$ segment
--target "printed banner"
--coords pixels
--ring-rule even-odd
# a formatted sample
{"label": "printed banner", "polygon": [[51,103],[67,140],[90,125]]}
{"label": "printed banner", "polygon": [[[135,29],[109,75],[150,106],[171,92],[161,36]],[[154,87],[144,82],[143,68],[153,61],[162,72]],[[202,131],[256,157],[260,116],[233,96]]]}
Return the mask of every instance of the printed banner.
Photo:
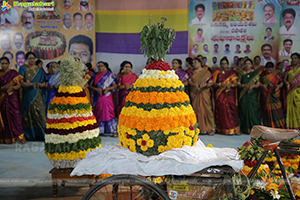
{"label": "printed banner", "polygon": [[[194,57],[199,54],[207,58],[206,64],[211,67],[218,67],[220,59],[226,56],[229,61],[231,66],[236,66],[238,57],[248,57],[252,59],[256,56],[260,56],[262,65],[269,61],[275,63],[289,57],[294,48],[292,44],[299,43],[299,35],[295,26],[298,22],[299,14],[299,1],[295,1],[261,0],[236,0],[232,1],[224,0],[190,0],[189,5],[189,56]],[[286,48],[283,46],[284,40]]]}
{"label": "printed banner", "polygon": [[80,57],[84,63],[93,62],[95,57],[95,28],[94,17],[95,15],[94,0],[43,0],[39,1],[25,0],[14,1],[10,0],[6,1],[0,0],[0,56],[5,56],[9,58],[11,62],[10,68],[18,70],[20,66],[25,65],[25,56],[26,52],[30,51],[34,52],[36,56],[44,62],[44,67],[48,62],[61,60],[68,55]]}

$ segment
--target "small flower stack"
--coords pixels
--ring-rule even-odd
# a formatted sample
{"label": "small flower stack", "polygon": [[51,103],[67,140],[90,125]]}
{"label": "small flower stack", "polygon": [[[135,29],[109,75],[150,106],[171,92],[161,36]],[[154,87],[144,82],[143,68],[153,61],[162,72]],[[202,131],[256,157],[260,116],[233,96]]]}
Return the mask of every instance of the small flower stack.
{"label": "small flower stack", "polygon": [[101,140],[99,134],[99,130],[97,122],[92,112],[92,108],[82,88],[85,82],[83,78],[85,65],[81,62],[79,58],[68,57],[63,60],[62,61],[59,67],[59,76],[58,78],[61,84],[48,109],[48,117],[45,132],[45,152],[52,165],[57,168],[73,168],[77,162],[84,158],[87,152],[96,148],[101,147]]}
{"label": "small flower stack", "polygon": [[120,145],[134,152],[138,152],[148,156],[155,155],[174,148],[180,148],[184,145],[190,146],[194,146],[198,138],[199,130],[196,126],[196,117],[190,103],[189,97],[184,91],[184,86],[175,73],[171,68],[169,64],[160,60],[153,60],[144,70],[135,83],[131,91],[127,96],[125,105],[121,112],[119,119],[118,131],[119,135]]}
{"label": "small flower stack", "polygon": [[60,86],[58,92],[52,101],[49,107],[47,123],[45,133],[46,131],[45,140],[45,151],[48,158],[49,158],[52,165],[58,168],[72,168],[79,161],[84,158],[87,152],[96,148],[101,147],[101,142],[98,125],[92,112],[91,106],[85,94],[80,86]]}

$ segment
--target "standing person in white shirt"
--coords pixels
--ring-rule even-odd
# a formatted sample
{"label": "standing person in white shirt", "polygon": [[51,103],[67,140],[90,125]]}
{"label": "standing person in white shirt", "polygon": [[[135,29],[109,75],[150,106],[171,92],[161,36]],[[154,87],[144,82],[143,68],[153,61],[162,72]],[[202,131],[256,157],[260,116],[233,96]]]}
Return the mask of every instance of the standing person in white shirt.
{"label": "standing person in white shirt", "polygon": [[[19,17],[18,13],[16,9],[11,7],[9,10],[4,10],[3,12],[1,8],[0,11],[0,16],[1,20],[0,23],[3,24],[18,24],[19,22]],[[3,5],[3,1],[1,0],[0,1],[0,5]]]}
{"label": "standing person in white shirt", "polygon": [[205,17],[204,19],[205,10],[205,6],[202,4],[198,4],[195,6],[195,10],[196,18],[193,19],[192,22],[193,25],[204,25],[208,24],[208,21]]}
{"label": "standing person in white shirt", "polygon": [[296,14],[295,10],[291,8],[286,8],[282,13],[282,19],[284,26],[281,27],[279,31],[280,35],[297,35],[298,29],[293,25],[295,20]]}
{"label": "standing person in white shirt", "polygon": [[292,48],[293,41],[290,39],[286,39],[283,41],[283,45],[284,49],[279,51],[279,56],[282,57],[290,57],[292,54],[291,48]]}
{"label": "standing person in white shirt", "polygon": [[269,44],[263,44],[261,47],[262,56],[260,57],[261,59],[261,63],[259,64],[265,66],[267,62],[272,62],[275,66],[276,62],[275,59],[271,57],[272,50],[272,46]]}

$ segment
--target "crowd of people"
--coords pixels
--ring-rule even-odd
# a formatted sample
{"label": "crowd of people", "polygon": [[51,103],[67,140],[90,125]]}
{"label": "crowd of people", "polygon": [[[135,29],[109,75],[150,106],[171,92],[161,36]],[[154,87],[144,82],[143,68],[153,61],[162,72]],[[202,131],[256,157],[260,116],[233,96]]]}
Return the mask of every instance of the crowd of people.
{"label": "crowd of people", "polygon": [[[249,134],[251,129],[254,125],[262,125],[278,128],[300,129],[300,53],[292,53],[291,58],[291,65],[287,66],[280,62],[276,66],[271,62],[267,62],[264,66],[260,65],[261,61],[259,56],[254,57],[253,61],[249,58],[238,58],[237,67],[229,67],[229,62],[225,55],[220,61],[220,68],[207,66],[200,55],[194,58],[189,57],[184,61],[188,70],[183,70],[183,62],[179,59],[172,59],[172,67],[185,87],[185,92],[189,95],[191,104],[196,114],[200,133],[212,135],[216,133],[230,135]],[[1,108],[0,123],[0,143],[13,143],[17,141],[24,143],[28,141],[43,141],[45,136],[44,129],[46,125],[47,110],[60,84],[57,78],[59,62],[51,62],[47,64],[47,74],[43,68],[43,61],[37,60],[34,52],[29,52],[25,55],[26,63],[17,71],[9,68],[10,60],[6,57],[0,58],[0,104]],[[116,119],[125,103],[126,98],[138,76],[132,72],[133,64],[128,61],[122,61],[118,75],[114,75],[106,62],[99,61],[96,66],[96,73],[90,63],[86,63],[87,69],[85,77],[87,83],[83,89],[90,102],[100,130],[100,134],[109,134],[114,137],[118,136]]]}

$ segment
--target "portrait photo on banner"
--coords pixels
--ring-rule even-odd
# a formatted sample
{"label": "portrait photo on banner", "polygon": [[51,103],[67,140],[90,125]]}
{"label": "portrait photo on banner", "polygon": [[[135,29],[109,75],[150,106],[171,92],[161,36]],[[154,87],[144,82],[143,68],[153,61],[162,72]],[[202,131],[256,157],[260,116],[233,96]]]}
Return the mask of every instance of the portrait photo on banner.
{"label": "portrait photo on banner", "polygon": [[[20,67],[26,64],[25,54],[30,51],[35,53],[37,59],[43,60],[42,65],[45,71],[48,72],[45,66],[49,63],[54,61],[57,62],[70,55],[80,57],[83,62],[95,64],[95,34],[95,0],[43,0],[39,1],[25,0],[14,1],[8,0],[8,7],[0,10],[0,56],[6,56],[10,61],[10,68],[18,71]],[[3,0],[0,0],[1,7],[3,4]]]}

